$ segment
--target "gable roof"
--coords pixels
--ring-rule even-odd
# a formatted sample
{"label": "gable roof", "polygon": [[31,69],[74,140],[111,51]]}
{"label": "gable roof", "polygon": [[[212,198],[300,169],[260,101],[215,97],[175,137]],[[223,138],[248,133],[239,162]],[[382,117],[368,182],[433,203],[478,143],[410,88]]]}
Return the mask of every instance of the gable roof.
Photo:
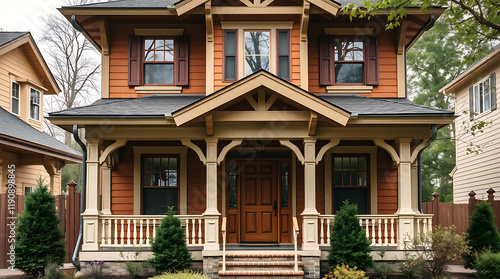
{"label": "gable roof", "polygon": [[20,47],[26,49],[27,58],[31,60],[36,71],[47,83],[42,85],[49,91],[43,92],[46,94],[57,94],[61,91],[44,58],[43,57],[30,32],[0,32],[0,55],[7,53],[12,50]]}
{"label": "gable roof", "polygon": [[73,163],[81,163],[81,153],[73,149],[43,132],[39,131],[4,109],[0,107],[0,119],[3,119],[0,123],[0,144],[10,146],[21,149],[28,149],[28,148],[36,153],[44,154]]}
{"label": "gable roof", "polygon": [[481,59],[474,62],[456,78],[439,90],[440,92],[445,93],[457,93],[453,91],[458,90],[458,87],[467,82],[475,82],[479,78],[480,78],[489,73],[481,72],[488,67],[494,65],[498,65],[500,62],[500,43],[492,47],[492,52],[487,55]]}

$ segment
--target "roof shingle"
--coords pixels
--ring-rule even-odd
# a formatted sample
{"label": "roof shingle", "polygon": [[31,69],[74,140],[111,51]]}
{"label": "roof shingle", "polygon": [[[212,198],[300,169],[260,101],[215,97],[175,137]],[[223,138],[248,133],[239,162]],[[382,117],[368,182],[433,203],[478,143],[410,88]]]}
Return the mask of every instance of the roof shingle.
{"label": "roof shingle", "polygon": [[0,32],[0,46],[2,46],[8,43],[26,35],[30,33],[28,32]]}

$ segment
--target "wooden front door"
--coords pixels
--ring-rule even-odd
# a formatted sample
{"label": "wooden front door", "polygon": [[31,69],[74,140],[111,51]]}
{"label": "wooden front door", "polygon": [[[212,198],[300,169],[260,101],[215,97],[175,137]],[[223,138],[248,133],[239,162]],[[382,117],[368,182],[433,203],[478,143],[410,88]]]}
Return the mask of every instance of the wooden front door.
{"label": "wooden front door", "polygon": [[241,242],[278,242],[278,198],[277,161],[273,160],[265,161],[242,162],[241,189]]}

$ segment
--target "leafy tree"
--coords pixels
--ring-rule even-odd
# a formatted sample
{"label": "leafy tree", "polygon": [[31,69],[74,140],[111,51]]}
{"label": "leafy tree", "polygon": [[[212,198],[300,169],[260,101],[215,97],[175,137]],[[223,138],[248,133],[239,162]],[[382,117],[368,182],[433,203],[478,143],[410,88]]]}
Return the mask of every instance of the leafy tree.
{"label": "leafy tree", "polygon": [[356,204],[351,204],[347,201],[345,201],[342,207],[336,214],[334,223],[331,234],[331,247],[327,258],[331,268],[344,264],[352,267],[356,267],[360,270],[365,270],[373,264],[372,258],[370,255],[370,243],[362,227],[360,226],[358,217],[356,216],[358,213],[358,208]]}
{"label": "leafy tree", "polygon": [[65,256],[65,247],[62,241],[64,237],[59,228],[59,221],[55,207],[55,198],[50,192],[43,179],[40,176],[37,181],[37,189],[25,198],[25,209],[19,217],[19,222],[16,235],[16,244],[15,248],[16,258],[16,267],[31,276],[37,276],[39,273],[44,275],[45,269],[49,263],[60,265],[64,262]]}
{"label": "leafy tree", "polygon": [[477,254],[482,253],[489,249],[491,252],[496,253],[500,252],[500,235],[494,221],[494,216],[492,208],[488,202],[482,200],[477,206],[470,219],[470,224],[467,230],[467,235],[466,239],[471,251],[464,256],[465,264],[465,268],[474,268],[476,264],[476,260]]}
{"label": "leafy tree", "polygon": [[150,261],[151,265],[160,273],[181,271],[187,268],[191,265],[191,255],[187,248],[185,240],[185,235],[184,231],[181,227],[180,219],[174,216],[175,212],[172,207],[169,207],[166,217],[162,220],[161,225],[153,242],[151,248],[153,252],[154,256]]}

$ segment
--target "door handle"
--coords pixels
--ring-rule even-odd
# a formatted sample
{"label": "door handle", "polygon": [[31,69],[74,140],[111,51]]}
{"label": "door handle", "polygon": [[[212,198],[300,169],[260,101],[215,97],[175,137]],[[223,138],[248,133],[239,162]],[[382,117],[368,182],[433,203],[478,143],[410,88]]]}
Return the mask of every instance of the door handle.
{"label": "door handle", "polygon": [[278,206],[277,207],[277,202],[275,199],[273,208],[274,210],[274,216],[277,216],[277,212]]}

